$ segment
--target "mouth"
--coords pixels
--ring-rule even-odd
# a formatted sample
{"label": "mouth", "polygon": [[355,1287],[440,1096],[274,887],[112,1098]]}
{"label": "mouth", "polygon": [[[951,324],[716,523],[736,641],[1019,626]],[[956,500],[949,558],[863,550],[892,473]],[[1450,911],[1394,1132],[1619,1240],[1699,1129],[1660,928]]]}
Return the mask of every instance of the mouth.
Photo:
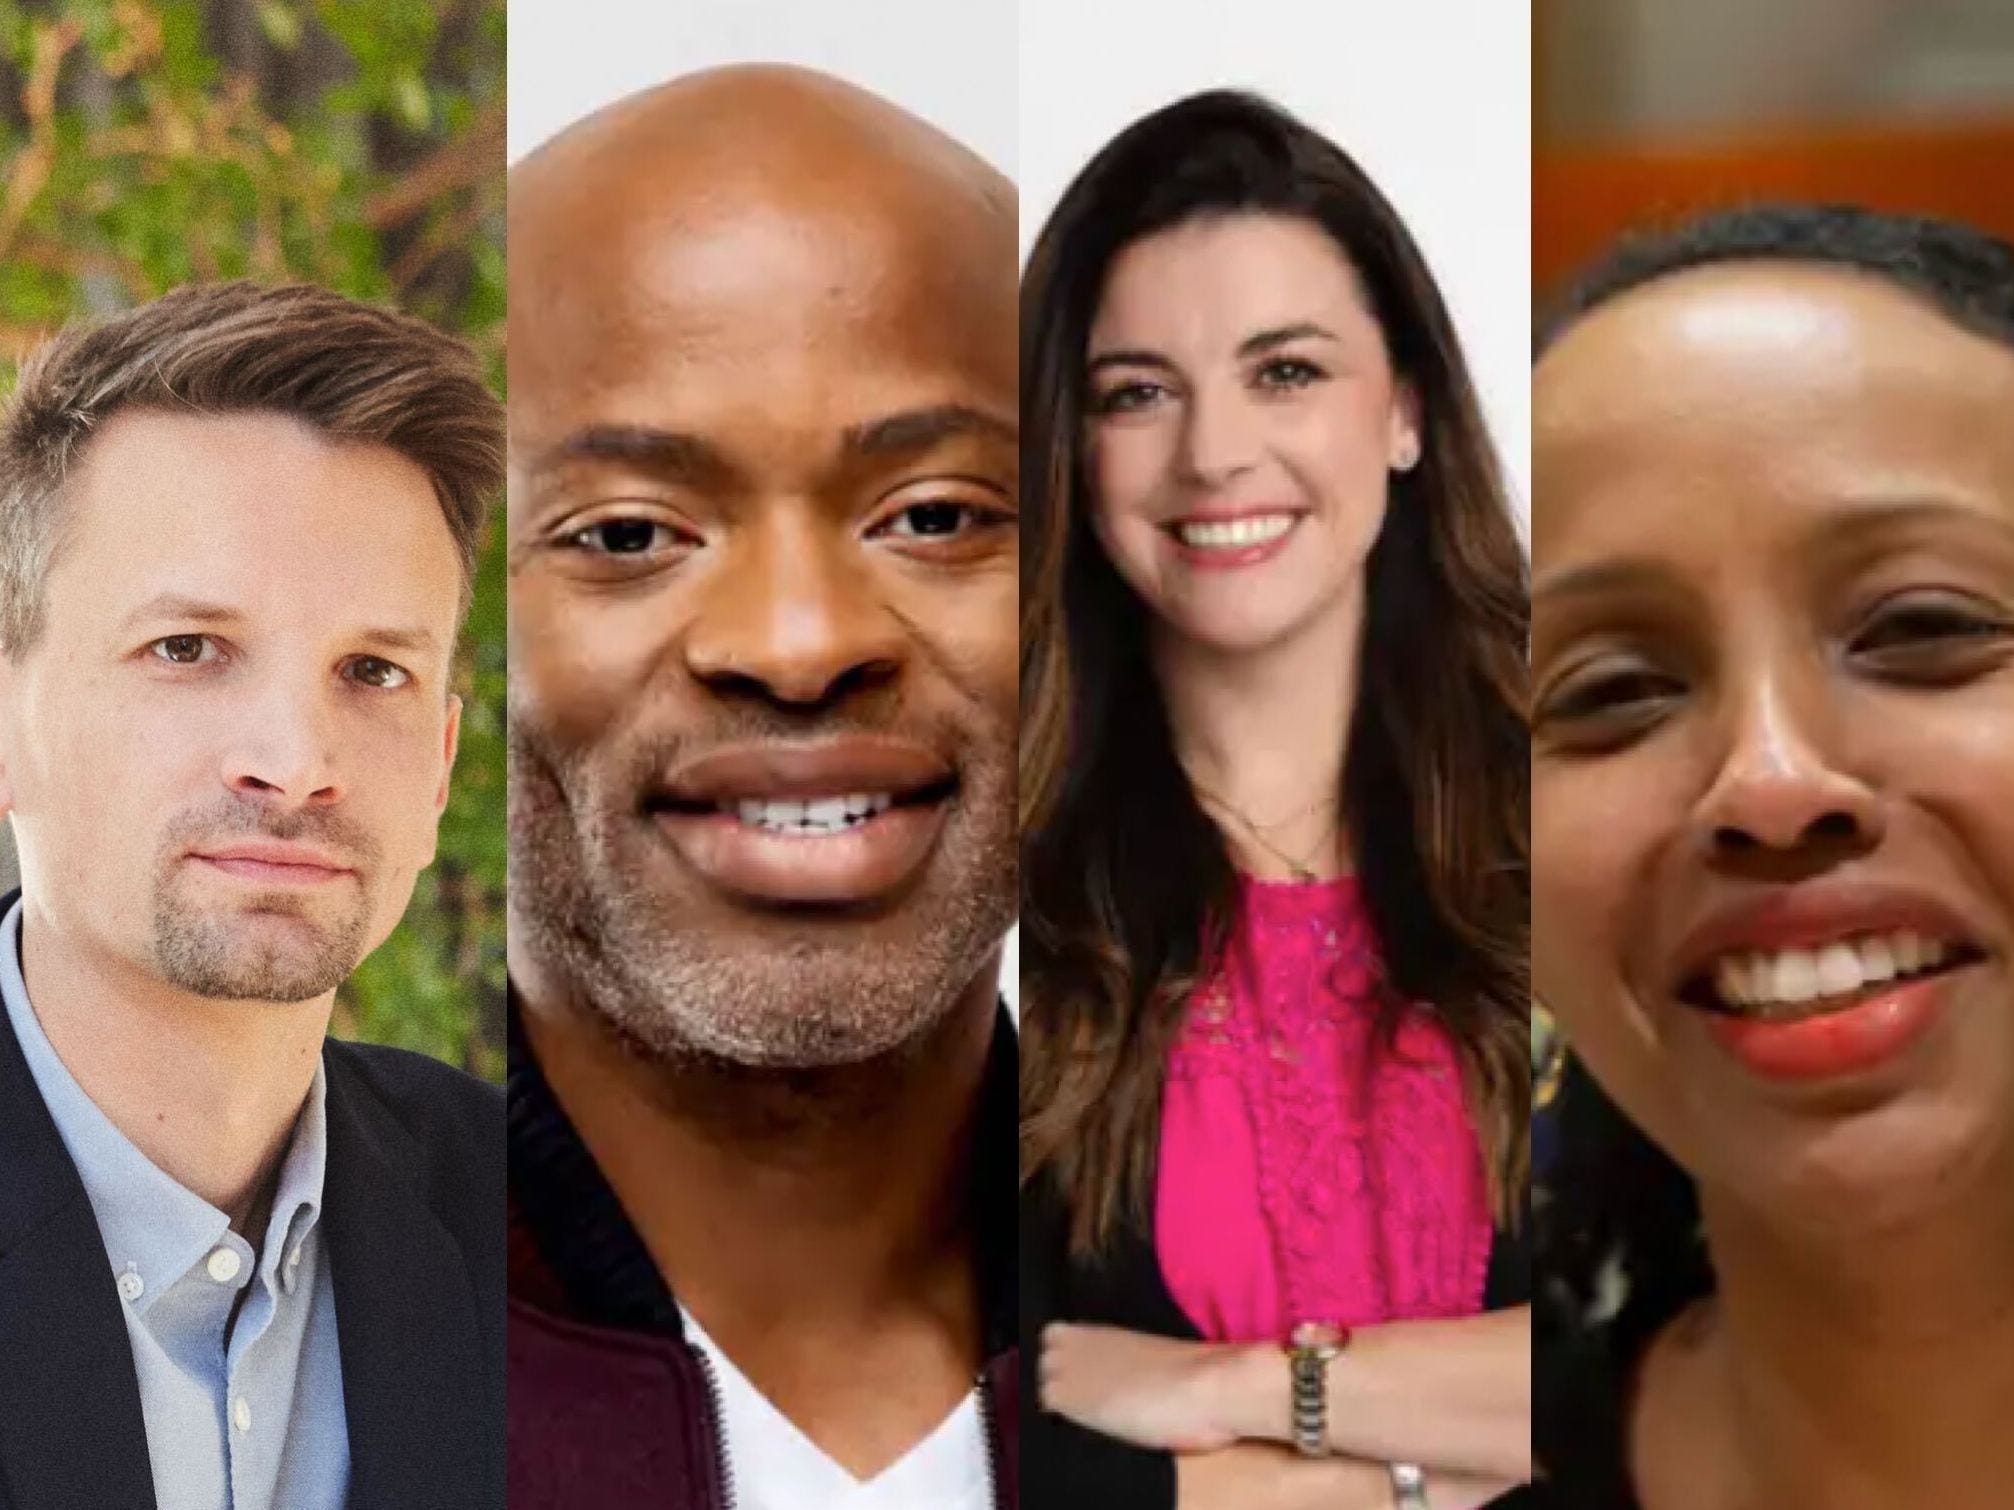
{"label": "mouth", "polygon": [[1254,511],[1234,516],[1192,516],[1172,520],[1162,526],[1184,560],[1198,566],[1243,566],[1269,559],[1280,550],[1305,517],[1303,511],[1274,509]]}
{"label": "mouth", "polygon": [[355,874],[351,867],[318,851],[286,845],[246,844],[190,852],[190,858],[201,863],[206,869],[266,886],[312,886]]}
{"label": "mouth", "polygon": [[1943,977],[1984,961],[1985,951],[1959,937],[1903,929],[1855,934],[1810,947],[1775,950],[1731,951],[1690,976],[1679,990],[1680,999],[1693,1006],[1725,1016],[1765,1023],[1791,1023],[1859,1008],[1904,986]]}
{"label": "mouth", "polygon": [[774,904],[853,905],[882,899],[913,878],[933,848],[959,792],[957,776],[947,763],[919,746],[890,741],[850,740],[812,747],[764,747],[721,752],[683,769],[646,802],[646,810],[688,865],[719,888],[745,900]]}

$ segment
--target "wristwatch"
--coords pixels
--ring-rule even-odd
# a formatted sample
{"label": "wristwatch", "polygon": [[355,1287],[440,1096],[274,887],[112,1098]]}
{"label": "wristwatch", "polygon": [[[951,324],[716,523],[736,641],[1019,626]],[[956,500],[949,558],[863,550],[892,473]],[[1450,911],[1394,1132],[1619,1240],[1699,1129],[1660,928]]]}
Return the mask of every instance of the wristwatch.
{"label": "wristwatch", "polygon": [[1416,1463],[1393,1463],[1389,1465],[1395,1510],[1431,1510],[1426,1494],[1426,1481],[1424,1472]]}
{"label": "wristwatch", "polygon": [[1291,1377],[1292,1439],[1295,1449],[1306,1457],[1329,1456],[1327,1421],[1327,1366],[1349,1344],[1349,1329],[1323,1323],[1307,1322],[1293,1328],[1288,1349]]}

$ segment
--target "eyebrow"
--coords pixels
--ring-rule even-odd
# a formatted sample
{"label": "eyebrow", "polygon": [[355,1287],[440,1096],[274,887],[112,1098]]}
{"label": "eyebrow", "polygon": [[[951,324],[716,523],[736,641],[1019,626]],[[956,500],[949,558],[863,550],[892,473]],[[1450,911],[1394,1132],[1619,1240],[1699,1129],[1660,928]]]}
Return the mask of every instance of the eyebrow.
{"label": "eyebrow", "polygon": [[949,440],[970,437],[1018,446],[1019,430],[1015,420],[972,406],[952,403],[899,412],[846,428],[842,435],[842,449],[851,455],[868,458],[908,455],[926,451]]}
{"label": "eyebrow", "polygon": [[[242,611],[225,604],[166,591],[132,610],[122,622],[122,629],[129,631],[151,621],[169,620],[179,624],[219,625],[240,622],[244,617]],[[381,648],[402,652],[431,651],[440,644],[433,630],[420,626],[382,626],[363,629],[356,633],[356,639]]]}
{"label": "eyebrow", "polygon": [[1634,560],[1600,562],[1538,575],[1533,582],[1531,597],[1534,604],[1546,599],[1595,596],[1627,590],[1662,585],[1666,575],[1655,564]]}
{"label": "eyebrow", "polygon": [[[532,467],[537,476],[576,462],[608,462],[636,466],[665,479],[697,486],[716,484],[740,474],[724,452],[710,442],[692,434],[648,426],[596,424],[575,432],[544,453]],[[1019,427],[1011,418],[969,405],[952,403],[901,411],[849,426],[841,433],[841,449],[851,456],[869,458],[909,455],[928,450],[947,441],[969,435],[1018,447]]]}
{"label": "eyebrow", "polygon": [[122,622],[122,628],[130,629],[150,620],[171,619],[181,622],[208,624],[235,622],[243,616],[240,611],[226,605],[173,592],[160,593],[131,611]]}
{"label": "eyebrow", "polygon": [[644,425],[624,424],[593,424],[573,432],[540,455],[530,469],[535,478],[579,462],[609,462],[641,468],[672,480],[695,482],[715,481],[734,472],[721,450],[693,434]]}
{"label": "eyebrow", "polygon": [[[1338,342],[1341,338],[1322,325],[1311,321],[1301,321],[1260,331],[1245,337],[1236,348],[1236,357],[1243,359],[1268,352],[1302,339],[1317,339]],[[1146,349],[1120,349],[1101,353],[1087,363],[1087,376],[1114,366],[1144,367],[1162,370],[1175,370],[1176,364],[1164,354]]]}

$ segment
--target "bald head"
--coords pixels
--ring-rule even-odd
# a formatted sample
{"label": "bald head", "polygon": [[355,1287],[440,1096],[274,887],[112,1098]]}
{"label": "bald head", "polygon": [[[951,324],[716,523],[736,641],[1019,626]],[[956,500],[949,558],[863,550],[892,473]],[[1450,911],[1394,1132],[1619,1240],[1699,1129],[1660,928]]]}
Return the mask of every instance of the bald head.
{"label": "bald head", "polygon": [[693,216],[753,194],[800,206],[808,212],[838,202],[880,206],[890,212],[971,218],[1013,235],[1017,201],[1011,183],[967,148],[883,99],[828,75],[781,65],[741,65],[692,74],[628,97],[586,118],[551,140],[512,170],[509,195],[514,257],[520,233],[533,238],[557,221],[588,215],[613,192],[629,212],[643,207]]}
{"label": "bald head", "polygon": [[829,325],[834,316],[907,325],[910,337],[1012,354],[1017,282],[1015,189],[1003,176],[950,137],[865,90],[806,69],[753,64],[695,74],[631,96],[574,125],[511,170],[509,213],[513,447],[546,427],[541,412],[547,390],[604,381],[614,360],[656,365],[673,350],[713,350],[730,329],[744,354],[766,337],[783,354],[802,345],[808,322]]}

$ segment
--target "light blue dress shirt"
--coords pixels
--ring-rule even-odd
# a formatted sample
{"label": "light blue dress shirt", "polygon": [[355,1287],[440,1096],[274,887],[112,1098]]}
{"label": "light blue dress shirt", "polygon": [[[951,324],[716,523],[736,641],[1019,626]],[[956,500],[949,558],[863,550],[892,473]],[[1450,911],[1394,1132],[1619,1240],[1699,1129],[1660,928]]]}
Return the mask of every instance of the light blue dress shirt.
{"label": "light blue dress shirt", "polygon": [[0,920],[0,992],[28,1066],[91,1200],[124,1313],[139,1383],[158,1510],[343,1510],[349,1476],[349,1452],[333,1291],[318,1228],[326,1157],[326,1086],[320,1065],[284,1158],[261,1251],[229,1228],[228,1217],[154,1165],[91,1101],[56,1054],[30,1004],[21,964],[21,903]]}

